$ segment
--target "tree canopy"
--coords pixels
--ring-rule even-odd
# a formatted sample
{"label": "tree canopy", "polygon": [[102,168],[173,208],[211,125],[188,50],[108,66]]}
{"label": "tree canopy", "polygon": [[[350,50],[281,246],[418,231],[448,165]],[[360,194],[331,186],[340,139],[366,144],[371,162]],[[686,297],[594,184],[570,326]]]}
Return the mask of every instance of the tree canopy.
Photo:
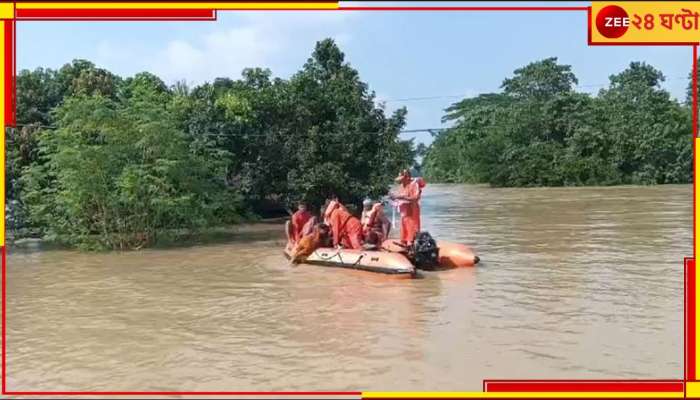
{"label": "tree canopy", "polygon": [[200,228],[228,224],[271,205],[290,206],[301,199],[319,207],[329,194],[337,194],[347,203],[359,203],[363,197],[383,195],[399,169],[412,167],[416,151],[412,142],[399,139],[399,133],[405,124],[406,109],[400,109],[388,116],[375,102],[374,94],[330,38],[317,43],[307,63],[289,79],[275,78],[268,69],[246,68],[238,79],[222,77],[192,88],[182,82],[169,87],[155,75],[145,72],[124,79],[85,60],[76,60],[58,70],[38,69],[18,74],[18,123],[21,127],[8,140],[8,201],[25,220],[22,224],[44,236],[77,246],[96,248],[134,248],[151,244],[162,236],[196,231]]}
{"label": "tree canopy", "polygon": [[548,58],[515,70],[513,76],[504,80],[501,93],[487,93],[460,101],[447,108],[444,121],[454,121],[454,127],[439,134],[427,151],[423,163],[423,171],[429,179],[447,182],[489,183],[494,186],[546,186],[687,183],[692,181],[692,133],[690,107],[675,100],[660,85],[664,78],[662,73],[648,64],[633,61],[626,70],[611,76],[609,85],[594,96],[574,91],[578,81],[568,65],[559,65],[556,58]]}
{"label": "tree canopy", "polygon": [[442,120],[452,122],[453,127],[437,135],[430,146],[417,146],[398,137],[408,115],[405,107],[388,114],[376,101],[374,93],[331,38],[318,42],[304,65],[288,79],[275,77],[269,69],[246,68],[238,78],[222,77],[194,87],[180,81],[170,86],[148,71],[125,79],[82,59],[56,69],[21,70],[17,78],[18,128],[7,139],[7,196],[9,227],[18,235],[30,233],[86,248],[136,248],[149,245],[166,236],[190,234],[203,228],[231,224],[274,207],[289,206],[302,199],[317,208],[332,193],[349,203],[384,194],[398,170],[415,166],[415,157],[424,159],[420,168],[429,180],[447,182],[482,182],[497,186],[543,186],[682,183],[692,182],[691,86],[682,104],[661,87],[664,74],[646,63],[632,62],[626,70],[611,76],[609,85],[594,95],[575,91],[578,81],[571,68],[552,57],[516,69],[496,93],[485,93],[459,101],[448,107]]}

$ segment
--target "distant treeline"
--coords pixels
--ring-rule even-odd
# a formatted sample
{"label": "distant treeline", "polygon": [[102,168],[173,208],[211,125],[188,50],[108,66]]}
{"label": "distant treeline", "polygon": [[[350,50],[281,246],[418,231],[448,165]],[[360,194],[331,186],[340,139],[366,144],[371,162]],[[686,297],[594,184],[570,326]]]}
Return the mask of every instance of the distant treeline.
{"label": "distant treeline", "polygon": [[577,80],[570,66],[558,64],[556,58],[548,58],[515,70],[513,76],[504,80],[500,92],[483,94],[457,102],[448,108],[444,121],[454,121],[454,127],[438,135],[426,152],[423,162],[423,172],[429,180],[445,182],[488,183],[494,186],[549,186],[688,183],[692,182],[692,90],[689,83],[686,102],[680,103],[659,86],[665,79],[660,71],[644,63],[632,62],[626,70],[611,76],[609,86],[594,96],[574,91]]}
{"label": "distant treeline", "polygon": [[405,126],[406,110],[402,108],[387,116],[383,108],[376,105],[374,96],[330,38],[317,43],[309,60],[289,79],[274,78],[269,70],[256,68],[244,70],[240,79],[223,78],[192,88],[181,82],[169,88],[161,79],[147,72],[124,79],[85,60],[77,60],[58,69],[21,70],[17,79],[17,130],[7,137],[7,209],[9,227],[17,235],[31,234],[85,248],[139,248],[166,236],[189,234],[203,228],[231,224],[254,214],[261,204],[290,205],[303,199],[318,207],[329,194],[336,194],[348,203],[359,203],[363,197],[383,195],[399,169],[411,167],[416,154],[412,141],[399,140],[399,132]]}
{"label": "distant treeline", "polygon": [[129,249],[150,245],[162,238],[172,238],[254,217],[266,206],[289,206],[302,199],[317,207],[332,193],[349,203],[359,203],[363,197],[383,195],[399,170],[413,166],[416,155],[423,155],[422,171],[430,181],[489,183],[495,186],[533,186],[691,183],[692,156],[690,94],[682,105],[660,87],[664,75],[647,64],[633,62],[627,70],[610,77],[610,86],[594,96],[574,91],[577,80],[569,67],[552,58],[528,64],[503,82],[502,91],[463,100],[446,109],[445,121],[454,121],[454,127],[437,136],[429,148],[398,138],[407,116],[405,107],[388,115],[332,40],[319,41],[307,63],[289,79],[274,78],[268,69],[246,68],[239,79],[220,78],[192,88],[182,82],[169,87],[160,78],[145,72],[125,79],[81,59],[57,69],[22,70],[17,77],[17,129],[7,136],[6,211],[10,233],[16,236],[33,235],[79,247]]}

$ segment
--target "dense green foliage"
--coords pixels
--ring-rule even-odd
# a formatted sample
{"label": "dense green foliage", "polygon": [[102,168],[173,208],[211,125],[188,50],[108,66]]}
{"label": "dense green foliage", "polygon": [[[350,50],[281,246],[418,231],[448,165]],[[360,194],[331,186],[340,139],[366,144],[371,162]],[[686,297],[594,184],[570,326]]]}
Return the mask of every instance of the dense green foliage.
{"label": "dense green foliage", "polygon": [[180,83],[168,88],[159,78],[146,72],[124,79],[80,59],[58,70],[21,71],[18,77],[18,130],[8,138],[7,194],[12,216],[21,216],[22,224],[43,236],[77,246],[95,248],[136,248],[153,243],[163,236],[188,234],[204,227],[218,226],[234,222],[251,210],[275,204],[288,206],[301,199],[317,206],[332,192],[349,202],[358,202],[365,196],[383,194],[398,170],[411,166],[416,152],[412,142],[398,139],[407,112],[402,108],[389,117],[374,101],[374,95],[330,38],[316,44],[315,50],[301,70],[288,79],[273,78],[270,70],[246,69],[239,80],[223,78],[192,88]]}
{"label": "dense green foliage", "polygon": [[503,80],[502,92],[484,94],[457,102],[447,109],[445,121],[455,121],[452,128],[438,135],[427,151],[423,164],[423,170],[429,180],[449,182],[482,182],[497,186],[543,186],[686,183],[692,182],[692,136],[690,107],[675,100],[659,85],[664,79],[662,73],[647,64],[634,62],[624,71],[610,77],[609,87],[592,96],[574,91],[577,80],[569,65],[559,65],[556,58],[548,58],[515,70],[513,77]]}
{"label": "dense green foliage", "polygon": [[517,70],[503,82],[502,91],[465,99],[450,106],[443,120],[454,122],[454,127],[439,134],[428,148],[398,139],[406,117],[405,108],[388,115],[332,40],[320,41],[303,67],[288,79],[274,78],[269,70],[254,68],[244,70],[240,79],[219,78],[192,89],[182,82],[169,87],[155,75],[142,73],[124,79],[81,59],[56,70],[21,71],[17,79],[18,128],[7,139],[7,196],[9,227],[20,235],[30,233],[86,248],[136,248],[151,244],[164,237],[187,235],[204,228],[230,224],[270,207],[288,206],[303,199],[318,207],[329,194],[336,194],[349,203],[358,203],[365,196],[383,195],[397,171],[413,165],[415,156],[423,157],[422,171],[430,181],[483,182],[496,186],[543,186],[675,183],[692,181],[691,86],[682,104],[660,87],[664,75],[649,65],[634,62],[624,71],[610,77],[610,85],[594,96],[574,91],[577,79],[569,66],[558,64],[555,57],[535,62]]}

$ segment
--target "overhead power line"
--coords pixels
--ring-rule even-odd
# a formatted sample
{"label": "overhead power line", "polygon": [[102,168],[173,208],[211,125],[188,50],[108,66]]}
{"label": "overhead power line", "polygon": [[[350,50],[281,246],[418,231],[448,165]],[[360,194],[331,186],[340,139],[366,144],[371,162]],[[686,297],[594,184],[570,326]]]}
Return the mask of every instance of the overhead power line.
{"label": "overhead power line", "polygon": [[[398,102],[429,101],[432,100],[438,100],[456,98],[470,98],[466,93],[461,95],[438,95],[426,96],[414,97],[398,98],[382,99],[378,99],[379,102],[389,103]],[[573,85],[577,88],[584,88],[605,87],[610,85],[609,81],[608,83],[586,84],[581,84]],[[687,76],[685,77],[667,77],[664,81],[689,80]]]}
{"label": "overhead power line", "polygon": [[386,102],[400,102],[421,101],[432,100],[450,98],[463,98],[467,95],[443,95],[441,96],[430,96],[422,97],[402,98],[382,100],[379,101]]}
{"label": "overhead power line", "polygon": [[[416,129],[402,130],[397,133],[401,134],[427,132],[433,134],[450,128],[418,128]],[[331,132],[323,133],[323,135],[330,136],[336,135],[359,134],[373,134],[378,135],[388,133],[378,131],[370,132],[357,131],[355,132]],[[16,124],[16,128],[31,127],[49,130],[54,130],[58,127],[48,125],[32,124]],[[243,137],[267,137],[271,134],[264,134],[254,133],[252,134],[238,134],[232,136]]]}
{"label": "overhead power line", "polygon": [[[380,99],[378,101],[388,103],[393,102],[427,101],[432,100],[454,98],[470,98],[466,95],[437,95],[433,96],[425,96],[389,99]],[[427,132],[433,135],[450,128],[440,127],[442,128],[430,128],[412,129],[399,131],[400,134]],[[56,126],[36,124],[17,124],[16,127],[18,128],[30,126],[42,129],[56,129]],[[577,88],[604,87],[609,85],[609,83],[601,83],[599,84],[574,85]],[[253,137],[263,137],[270,136],[267,134],[245,134],[238,136]],[[664,81],[677,80],[688,80],[687,76],[683,77],[667,77]],[[352,132],[352,134],[382,134],[386,132]],[[330,133],[325,133],[325,135],[344,135],[349,132],[332,132]]]}

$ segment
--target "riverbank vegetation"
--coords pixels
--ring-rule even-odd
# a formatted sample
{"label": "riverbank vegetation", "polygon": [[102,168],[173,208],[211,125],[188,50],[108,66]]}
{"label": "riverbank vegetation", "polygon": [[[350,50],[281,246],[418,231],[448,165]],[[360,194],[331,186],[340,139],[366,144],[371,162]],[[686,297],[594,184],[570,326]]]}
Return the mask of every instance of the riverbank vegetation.
{"label": "riverbank vegetation", "polygon": [[548,58],[515,70],[513,76],[504,80],[500,92],[483,94],[457,102],[448,108],[444,120],[454,123],[453,127],[439,134],[428,149],[423,161],[423,171],[429,181],[473,183],[488,183],[494,186],[549,186],[692,183],[692,134],[691,91],[685,103],[680,103],[661,87],[664,75],[646,63],[632,62],[627,69],[610,77],[609,85],[594,96],[576,91],[577,79],[570,66],[559,64],[556,58]]}
{"label": "riverbank vegetation", "polygon": [[82,59],[56,69],[21,70],[17,78],[17,129],[7,135],[6,212],[10,237],[34,236],[81,248],[134,249],[255,218],[272,208],[289,207],[301,199],[317,208],[329,194],[336,194],[348,203],[358,204],[366,196],[383,196],[398,170],[413,166],[417,155],[423,158],[421,169],[430,182],[488,183],[494,186],[543,186],[681,183],[692,182],[692,158],[690,92],[686,103],[678,103],[660,85],[664,78],[661,72],[646,64],[634,62],[626,70],[610,77],[610,85],[595,96],[575,91],[577,79],[568,65],[560,65],[555,58],[544,59],[515,70],[513,76],[504,80],[501,91],[465,99],[446,109],[445,121],[453,122],[453,127],[439,134],[428,148],[399,138],[406,121],[405,107],[388,114],[331,39],[318,42],[307,62],[288,79],[274,77],[268,69],[245,69],[237,80],[225,77],[193,87],[181,82],[169,87],[158,76],[145,72],[125,79]]}
{"label": "riverbank vegetation", "polygon": [[389,115],[375,103],[374,94],[331,39],[320,41],[301,70],[288,79],[275,78],[268,69],[247,68],[238,80],[223,78],[191,88],[182,82],[171,87],[149,72],[125,79],[81,59],[56,70],[40,69],[18,73],[18,130],[8,137],[8,171],[7,175],[8,225],[17,234],[33,234],[76,247],[127,249],[151,245],[163,236],[187,234],[203,229],[233,223],[258,213],[263,205],[287,205],[303,199],[318,207],[329,194],[336,194],[349,203],[359,203],[363,197],[383,195],[398,170],[413,165],[414,143],[398,138],[405,123],[406,109],[400,109]]}

